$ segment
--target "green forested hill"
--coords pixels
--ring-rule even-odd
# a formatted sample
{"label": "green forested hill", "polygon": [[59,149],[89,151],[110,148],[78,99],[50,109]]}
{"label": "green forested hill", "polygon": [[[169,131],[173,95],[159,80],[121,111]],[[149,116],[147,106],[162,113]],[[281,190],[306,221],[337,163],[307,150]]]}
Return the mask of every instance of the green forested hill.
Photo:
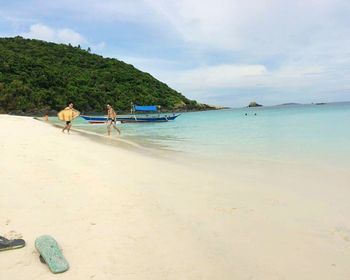
{"label": "green forested hill", "polygon": [[110,103],[119,111],[129,111],[131,103],[142,105],[161,105],[162,110],[189,110],[208,109],[209,107],[188,99],[178,92],[170,88],[147,73],[142,72],[130,65],[116,59],[109,59],[69,45],[49,43],[44,41],[25,39],[17,37],[14,38],[0,38],[0,112],[34,113],[60,109],[65,106],[68,101],[73,101],[78,109],[84,112],[103,112],[106,103]]}

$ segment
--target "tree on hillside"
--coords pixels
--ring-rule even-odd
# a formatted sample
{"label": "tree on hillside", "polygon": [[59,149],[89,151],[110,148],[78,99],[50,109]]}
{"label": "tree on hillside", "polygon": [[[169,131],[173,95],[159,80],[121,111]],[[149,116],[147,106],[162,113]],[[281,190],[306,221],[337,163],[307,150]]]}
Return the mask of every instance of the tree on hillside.
{"label": "tree on hillside", "polygon": [[144,105],[161,105],[163,110],[195,110],[209,108],[188,99],[180,93],[172,89],[149,74],[136,69],[131,65],[116,59],[107,58],[91,53],[91,49],[83,50],[79,47],[69,45],[50,43],[37,40],[24,39],[20,37],[13,38],[0,38],[0,110],[7,112],[14,110],[20,110],[24,112],[47,109],[60,110],[68,100],[73,100],[77,107],[86,112],[102,112],[106,103],[109,103],[120,111],[129,111],[130,103]]}

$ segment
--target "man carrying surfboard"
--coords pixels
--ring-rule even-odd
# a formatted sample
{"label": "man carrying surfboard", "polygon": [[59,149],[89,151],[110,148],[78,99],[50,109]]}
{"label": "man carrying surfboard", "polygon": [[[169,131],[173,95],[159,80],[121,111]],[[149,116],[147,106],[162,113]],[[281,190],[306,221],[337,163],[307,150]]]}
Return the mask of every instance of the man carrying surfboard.
{"label": "man carrying surfboard", "polygon": [[71,127],[71,121],[80,115],[80,112],[74,109],[74,104],[71,102],[69,102],[67,107],[63,110],[58,113],[58,117],[61,121],[65,121],[66,123],[66,124],[62,131],[64,133],[66,129],[68,133],[69,134]]}
{"label": "man carrying surfboard", "polygon": [[107,104],[107,126],[108,136],[110,136],[111,130],[111,126],[113,126],[113,128],[117,130],[119,134],[121,134],[120,130],[117,128],[116,123],[116,119],[117,115],[115,111],[114,110],[111,105]]}

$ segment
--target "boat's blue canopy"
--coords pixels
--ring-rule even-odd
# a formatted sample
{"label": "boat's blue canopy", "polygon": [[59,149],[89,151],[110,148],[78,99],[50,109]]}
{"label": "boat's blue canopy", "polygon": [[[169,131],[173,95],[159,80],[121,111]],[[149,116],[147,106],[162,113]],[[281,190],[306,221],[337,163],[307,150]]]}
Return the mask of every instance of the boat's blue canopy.
{"label": "boat's blue canopy", "polygon": [[138,106],[134,105],[133,107],[135,111],[157,111],[157,106]]}

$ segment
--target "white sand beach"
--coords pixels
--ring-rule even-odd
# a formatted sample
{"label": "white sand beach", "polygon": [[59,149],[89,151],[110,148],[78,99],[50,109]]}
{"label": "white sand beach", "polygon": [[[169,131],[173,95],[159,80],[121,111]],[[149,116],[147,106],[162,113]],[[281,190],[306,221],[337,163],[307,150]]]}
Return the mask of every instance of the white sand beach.
{"label": "white sand beach", "polygon": [[[213,166],[184,159],[174,161],[140,152],[136,148],[129,149],[125,143],[118,141],[113,145],[104,144],[107,140],[97,141],[74,131],[70,135],[64,134],[55,126],[26,117],[0,115],[0,234],[9,237],[22,237],[28,245],[21,249],[0,252],[0,279],[22,280],[41,279],[103,280],[110,279],[137,280],[142,279],[161,280],[197,279],[282,280],[343,280],[350,279],[350,175],[347,168],[343,170],[310,166],[266,165],[261,164]],[[52,235],[59,243],[71,267],[67,272],[57,275],[52,274],[45,265],[41,263],[34,245],[35,238],[44,234]]]}

